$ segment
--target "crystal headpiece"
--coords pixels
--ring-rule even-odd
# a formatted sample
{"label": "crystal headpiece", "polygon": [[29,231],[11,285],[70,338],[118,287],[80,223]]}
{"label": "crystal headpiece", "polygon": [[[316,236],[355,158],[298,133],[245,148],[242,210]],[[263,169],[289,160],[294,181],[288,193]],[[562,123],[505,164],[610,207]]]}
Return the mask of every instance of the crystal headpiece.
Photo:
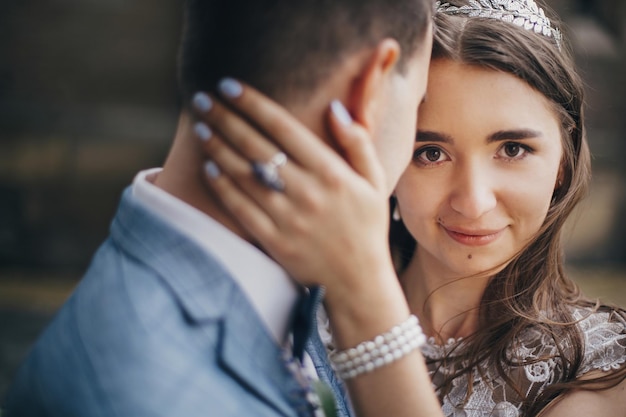
{"label": "crystal headpiece", "polygon": [[450,3],[438,1],[435,4],[436,12],[452,15],[456,15],[463,14],[469,17],[481,17],[494,19],[512,23],[527,30],[532,30],[536,33],[541,34],[547,37],[553,37],[559,50],[561,49],[562,34],[558,28],[552,27],[550,19],[546,17],[543,9],[537,5],[534,0],[468,0],[467,5],[459,6],[450,5]]}

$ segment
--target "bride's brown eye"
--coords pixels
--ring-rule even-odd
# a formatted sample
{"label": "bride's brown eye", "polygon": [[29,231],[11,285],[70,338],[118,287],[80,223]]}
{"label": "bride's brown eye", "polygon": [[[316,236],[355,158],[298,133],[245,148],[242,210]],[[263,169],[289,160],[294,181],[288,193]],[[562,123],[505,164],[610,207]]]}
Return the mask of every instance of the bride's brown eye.
{"label": "bride's brown eye", "polygon": [[433,148],[429,148],[431,149],[427,149],[424,151],[424,155],[428,161],[432,162],[436,162],[440,160],[441,156],[441,152],[439,149]]}
{"label": "bride's brown eye", "polygon": [[436,146],[425,146],[421,148],[414,151],[414,161],[424,166],[434,166],[446,161],[449,160],[448,156],[445,151],[440,148]]}
{"label": "bride's brown eye", "polygon": [[519,155],[520,151],[521,148],[519,144],[515,143],[508,143],[510,144],[506,144],[504,148],[505,152],[508,157],[515,157]]}

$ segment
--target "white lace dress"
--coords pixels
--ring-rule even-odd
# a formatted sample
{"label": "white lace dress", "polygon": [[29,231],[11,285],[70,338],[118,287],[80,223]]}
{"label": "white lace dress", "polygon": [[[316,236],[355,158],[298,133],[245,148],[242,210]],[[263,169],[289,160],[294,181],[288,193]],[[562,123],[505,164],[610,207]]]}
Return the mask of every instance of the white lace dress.
{"label": "white lace dress", "polygon": [[[464,375],[453,380],[451,392],[443,398],[442,409],[446,417],[522,417],[520,396],[514,391],[498,373],[494,366],[485,365],[471,375]],[[619,369],[626,361],[626,321],[619,316],[605,312],[592,312],[586,309],[581,308],[573,310],[573,316],[584,338],[585,353],[583,362],[577,375],[581,376],[592,370],[609,371]],[[528,398],[536,398],[548,386],[556,382],[561,370],[560,360],[550,359],[536,362],[526,366],[511,367],[507,372],[508,376],[524,388],[524,395]],[[518,345],[512,353],[510,358],[523,358],[529,361],[539,358],[555,358],[559,348],[553,340],[537,329],[530,328],[521,335]],[[439,365],[449,351],[456,346],[455,353],[463,350],[463,340],[450,340],[445,346],[437,345],[432,337],[422,348],[422,352],[429,363],[429,370],[435,387],[446,374],[446,368]],[[321,316],[318,322],[320,333],[327,346],[332,349],[332,338],[328,332],[325,320]],[[559,346],[565,350],[568,346]]]}
{"label": "white lace dress", "polygon": [[[443,412],[446,417],[520,417],[521,400],[519,395],[511,389],[493,366],[486,365],[470,377],[466,375],[453,379],[451,392],[443,398]],[[572,314],[584,338],[585,353],[582,365],[577,375],[581,376],[592,370],[608,371],[619,368],[626,360],[626,323],[621,317],[605,312],[592,313],[585,309],[575,309]],[[533,362],[534,358],[557,358],[559,349],[554,340],[538,329],[531,328],[523,332],[509,358],[522,358],[531,364],[507,369],[508,376],[524,388],[524,395],[528,398],[536,398],[549,385],[555,383],[562,370],[559,359],[550,359]],[[423,356],[435,362],[428,366],[435,385],[444,375],[447,369],[438,367],[438,363],[452,347],[458,345],[457,350],[463,349],[463,340],[451,340],[444,346],[436,345],[433,338],[422,349]],[[569,346],[559,346],[565,350]]]}

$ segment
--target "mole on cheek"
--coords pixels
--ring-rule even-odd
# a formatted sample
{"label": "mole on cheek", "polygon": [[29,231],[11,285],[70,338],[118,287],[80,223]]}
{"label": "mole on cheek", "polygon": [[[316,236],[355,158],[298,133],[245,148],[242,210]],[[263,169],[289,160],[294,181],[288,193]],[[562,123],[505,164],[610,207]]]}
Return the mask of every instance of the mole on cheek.
{"label": "mole on cheek", "polygon": [[471,260],[473,258],[472,254],[468,254],[467,258]]}

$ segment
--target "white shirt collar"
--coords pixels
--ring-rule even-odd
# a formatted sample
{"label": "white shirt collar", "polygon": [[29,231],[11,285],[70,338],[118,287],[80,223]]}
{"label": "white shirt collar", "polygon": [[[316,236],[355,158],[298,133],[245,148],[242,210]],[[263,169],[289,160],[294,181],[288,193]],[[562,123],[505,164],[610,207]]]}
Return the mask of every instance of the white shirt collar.
{"label": "white shirt collar", "polygon": [[293,309],[298,299],[298,286],[279,265],[257,248],[233,233],[217,221],[153,184],[155,178],[162,171],[160,167],[139,172],[133,181],[132,194],[137,201],[163,220],[191,239],[223,264],[243,291],[278,344],[284,344],[289,331]]}

